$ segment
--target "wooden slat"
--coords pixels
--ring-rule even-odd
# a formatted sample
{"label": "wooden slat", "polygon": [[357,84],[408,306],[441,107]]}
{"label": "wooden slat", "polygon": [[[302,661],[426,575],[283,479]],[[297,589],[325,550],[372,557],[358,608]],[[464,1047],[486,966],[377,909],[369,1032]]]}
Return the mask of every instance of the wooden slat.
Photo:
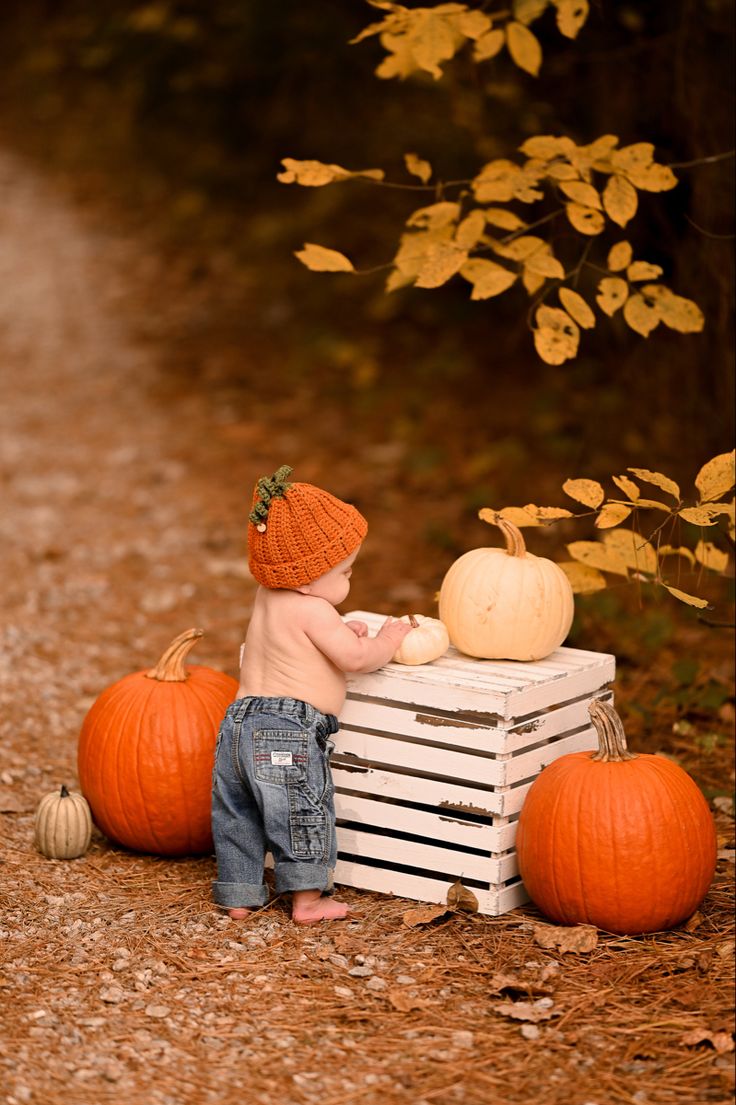
{"label": "wooden slat", "polygon": [[385,736],[343,727],[335,737],[336,751],[343,756],[347,754],[357,757],[359,761],[409,769],[417,777],[426,775],[439,776],[460,782],[477,783],[489,786],[505,784],[506,762],[446,749],[412,743]]}
{"label": "wooden slat", "polygon": [[390,865],[397,864],[414,868],[420,871],[447,873],[462,878],[479,880],[486,884],[499,883],[515,876],[519,872],[515,850],[501,856],[478,856],[455,849],[399,839],[393,836],[376,834],[339,826],[337,830],[338,853],[382,861]]}
{"label": "wooden slat", "polygon": [[[445,903],[453,882],[445,880],[419,876],[339,859],[334,873],[336,883],[416,901],[435,903]],[[497,916],[529,900],[521,882],[515,882],[503,887],[494,887],[488,890],[473,887],[472,891],[478,900],[480,915]]]}
{"label": "wooden slat", "polygon": [[453,816],[453,806],[460,808],[464,807],[478,815],[486,814],[490,817],[506,817],[519,811],[529,788],[528,784],[509,788],[484,790],[472,785],[421,778],[408,774],[402,774],[363,764],[358,760],[353,760],[345,768],[338,757],[333,761],[332,774],[337,791],[336,800],[338,804],[340,790],[351,790],[383,798],[393,798],[446,809],[449,815]]}
{"label": "wooden slat", "polygon": [[[560,735],[589,722],[588,698],[545,713],[511,727],[488,726],[476,721],[465,723],[461,714],[451,717],[403,708],[379,701],[347,700],[340,716],[340,724],[350,728],[359,728],[386,735],[393,734],[399,738],[417,738],[429,743],[496,755],[516,753],[534,744]],[[610,693],[599,697],[610,699]]]}
{"label": "wooden slat", "polygon": [[432,842],[440,841],[485,851],[487,853],[504,851],[514,846],[516,824],[494,828],[491,823],[466,820],[448,813],[432,813],[390,802],[378,801],[369,798],[343,794],[336,797],[336,814],[338,819],[369,827],[378,827],[423,837]]}
{"label": "wooden slat", "polygon": [[599,747],[595,729],[591,725],[579,732],[562,737],[546,745],[541,746],[506,762],[506,782],[510,784],[537,776],[543,768],[562,756],[575,752],[593,750]]}

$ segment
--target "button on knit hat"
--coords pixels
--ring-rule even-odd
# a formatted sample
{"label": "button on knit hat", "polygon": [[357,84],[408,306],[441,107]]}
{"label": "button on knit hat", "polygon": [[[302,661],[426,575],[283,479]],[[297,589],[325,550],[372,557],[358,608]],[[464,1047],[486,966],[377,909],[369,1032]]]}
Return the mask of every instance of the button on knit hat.
{"label": "button on knit hat", "polygon": [[249,516],[248,539],[249,568],[255,579],[264,587],[294,589],[312,582],[345,560],[362,542],[368,530],[367,521],[356,508],[315,486],[305,483],[288,483],[288,477],[294,469],[284,464],[273,476],[259,478],[254,490],[253,508]]}

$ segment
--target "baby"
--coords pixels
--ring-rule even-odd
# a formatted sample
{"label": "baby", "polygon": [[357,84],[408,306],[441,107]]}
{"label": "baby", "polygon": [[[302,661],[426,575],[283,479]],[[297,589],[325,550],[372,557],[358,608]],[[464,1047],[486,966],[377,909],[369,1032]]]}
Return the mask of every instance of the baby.
{"label": "baby", "polygon": [[287,482],[292,469],[285,465],[271,477],[257,481],[248,531],[249,567],[259,585],[242,655],[238,697],[228,710],[219,731],[213,777],[212,826],[217,862],[217,879],[213,885],[214,901],[238,920],[268,901],[268,890],[263,880],[265,851],[273,855],[276,893],[292,893],[292,919],[302,925],[346,917],[349,907],[331,897],[336,856],[335,817],[329,757],[345,696],[345,672],[371,672],[389,661],[411,626],[389,617],[373,639],[364,622],[344,622],[335,609],[349,594],[352,569],[367,531],[367,522],[355,508],[311,484]]}

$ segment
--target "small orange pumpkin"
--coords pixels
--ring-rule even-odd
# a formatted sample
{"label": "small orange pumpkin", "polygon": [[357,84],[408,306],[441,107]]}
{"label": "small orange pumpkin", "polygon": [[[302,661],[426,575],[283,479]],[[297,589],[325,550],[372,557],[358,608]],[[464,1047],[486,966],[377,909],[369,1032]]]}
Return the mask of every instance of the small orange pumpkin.
{"label": "small orange pumpkin", "polygon": [[237,692],[238,682],[224,673],[199,665],[185,666],[184,658],[203,633],[193,628],[176,637],[153,669],[130,674],[107,688],[94,703],[83,722],[78,749],[78,772],[81,786],[97,826],[113,841],[138,851],[168,856],[203,854],[212,850],[210,817],[211,783],[216,737],[221,720]]}
{"label": "small orange pumpkin", "polygon": [[608,932],[633,935],[670,929],[690,917],[706,895],[716,866],[716,836],[713,818],[701,791],[686,772],[664,756],[629,753],[621,720],[611,705],[595,699],[588,708],[599,739],[599,751],[567,754],[547,766],[531,786],[521,812],[516,842],[520,873],[530,898],[549,919],[560,924],[588,923]]}

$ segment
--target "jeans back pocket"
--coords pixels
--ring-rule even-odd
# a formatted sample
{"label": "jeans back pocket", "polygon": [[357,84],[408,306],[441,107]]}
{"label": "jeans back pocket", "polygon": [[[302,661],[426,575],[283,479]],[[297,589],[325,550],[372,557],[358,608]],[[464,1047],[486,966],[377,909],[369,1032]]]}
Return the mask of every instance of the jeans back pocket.
{"label": "jeans back pocket", "polygon": [[261,782],[281,785],[299,782],[306,778],[308,769],[309,733],[292,730],[262,729],[253,732],[254,777]]}

